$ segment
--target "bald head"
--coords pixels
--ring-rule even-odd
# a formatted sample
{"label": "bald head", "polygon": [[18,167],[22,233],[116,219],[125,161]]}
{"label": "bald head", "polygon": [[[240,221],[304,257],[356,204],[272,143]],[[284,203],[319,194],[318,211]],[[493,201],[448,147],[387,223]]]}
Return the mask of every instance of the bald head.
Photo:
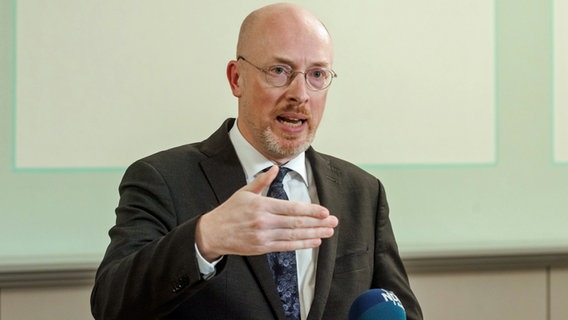
{"label": "bald head", "polygon": [[321,21],[308,11],[300,6],[288,3],[279,3],[266,6],[256,10],[249,14],[242,23],[239,35],[237,47],[237,56],[247,56],[256,55],[258,50],[262,50],[272,40],[288,37],[292,40],[299,37],[314,37],[319,38],[323,45],[328,46],[331,50],[331,39],[327,30]]}

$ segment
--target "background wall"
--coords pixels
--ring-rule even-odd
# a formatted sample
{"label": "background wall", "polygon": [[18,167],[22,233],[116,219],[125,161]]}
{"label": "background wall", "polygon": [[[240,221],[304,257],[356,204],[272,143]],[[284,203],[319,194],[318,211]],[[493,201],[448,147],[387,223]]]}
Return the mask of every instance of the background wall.
{"label": "background wall", "polygon": [[[565,153],[566,101],[562,89],[566,84],[564,55],[553,55],[556,41],[565,47],[565,25],[553,23],[553,12],[567,17],[567,10],[548,1],[486,1],[473,0],[425,2],[409,1],[359,1],[356,5],[322,0],[304,4],[324,20],[335,40],[337,78],[331,89],[324,123],[316,142],[316,148],[351,160],[382,179],[390,197],[392,216],[403,255],[412,257],[487,252],[562,250],[568,245],[566,203],[568,167]],[[2,30],[4,38],[2,49],[2,153],[0,158],[1,196],[0,256],[4,265],[43,262],[98,262],[107,242],[106,232],[113,222],[113,210],[117,202],[116,188],[125,167],[136,159],[157,150],[206,138],[224,118],[235,114],[236,105],[223,76],[226,62],[233,58],[238,27],[245,14],[268,1],[228,2],[223,5],[172,0],[166,7],[152,2],[100,2],[3,0]]]}

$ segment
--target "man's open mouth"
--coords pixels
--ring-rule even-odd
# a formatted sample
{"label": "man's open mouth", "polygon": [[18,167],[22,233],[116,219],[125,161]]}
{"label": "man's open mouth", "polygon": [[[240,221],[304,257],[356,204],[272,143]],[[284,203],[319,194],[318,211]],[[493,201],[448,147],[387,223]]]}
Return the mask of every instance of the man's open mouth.
{"label": "man's open mouth", "polygon": [[279,116],[278,115],[277,119],[279,122],[289,126],[297,127],[302,125],[306,120],[307,119],[291,118]]}

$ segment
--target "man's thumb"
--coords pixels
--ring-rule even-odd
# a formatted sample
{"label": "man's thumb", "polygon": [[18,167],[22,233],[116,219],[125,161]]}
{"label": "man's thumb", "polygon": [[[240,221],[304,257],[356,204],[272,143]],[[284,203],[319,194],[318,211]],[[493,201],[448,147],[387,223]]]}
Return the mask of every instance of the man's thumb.
{"label": "man's thumb", "polygon": [[279,170],[278,166],[274,165],[264,173],[259,173],[252,182],[245,186],[243,190],[255,193],[255,194],[259,194],[266,188],[270,185],[277,175]]}

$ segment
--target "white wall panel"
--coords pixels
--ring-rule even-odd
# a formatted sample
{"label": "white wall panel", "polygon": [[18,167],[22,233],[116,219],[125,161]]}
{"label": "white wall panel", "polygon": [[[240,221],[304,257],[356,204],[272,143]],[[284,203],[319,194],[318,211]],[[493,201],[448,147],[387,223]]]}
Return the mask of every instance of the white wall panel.
{"label": "white wall panel", "polygon": [[553,0],[554,14],[554,94],[554,161],[568,163],[568,2],[563,0]]}
{"label": "white wall panel", "polygon": [[[216,128],[225,117],[236,114],[236,99],[232,97],[225,76],[226,63],[233,58],[239,24],[248,11],[268,2],[257,0],[244,4],[227,1],[220,6],[217,2],[171,1],[166,4],[149,1],[121,1],[17,0],[16,95],[15,163],[18,168],[90,168],[123,167],[140,157],[164,148],[203,139]],[[327,114],[316,143],[320,149],[362,164],[416,164],[493,163],[496,157],[494,55],[494,13],[492,0],[375,1],[349,2],[334,0],[309,5],[329,26],[336,45],[336,70],[340,76],[331,87]]]}

